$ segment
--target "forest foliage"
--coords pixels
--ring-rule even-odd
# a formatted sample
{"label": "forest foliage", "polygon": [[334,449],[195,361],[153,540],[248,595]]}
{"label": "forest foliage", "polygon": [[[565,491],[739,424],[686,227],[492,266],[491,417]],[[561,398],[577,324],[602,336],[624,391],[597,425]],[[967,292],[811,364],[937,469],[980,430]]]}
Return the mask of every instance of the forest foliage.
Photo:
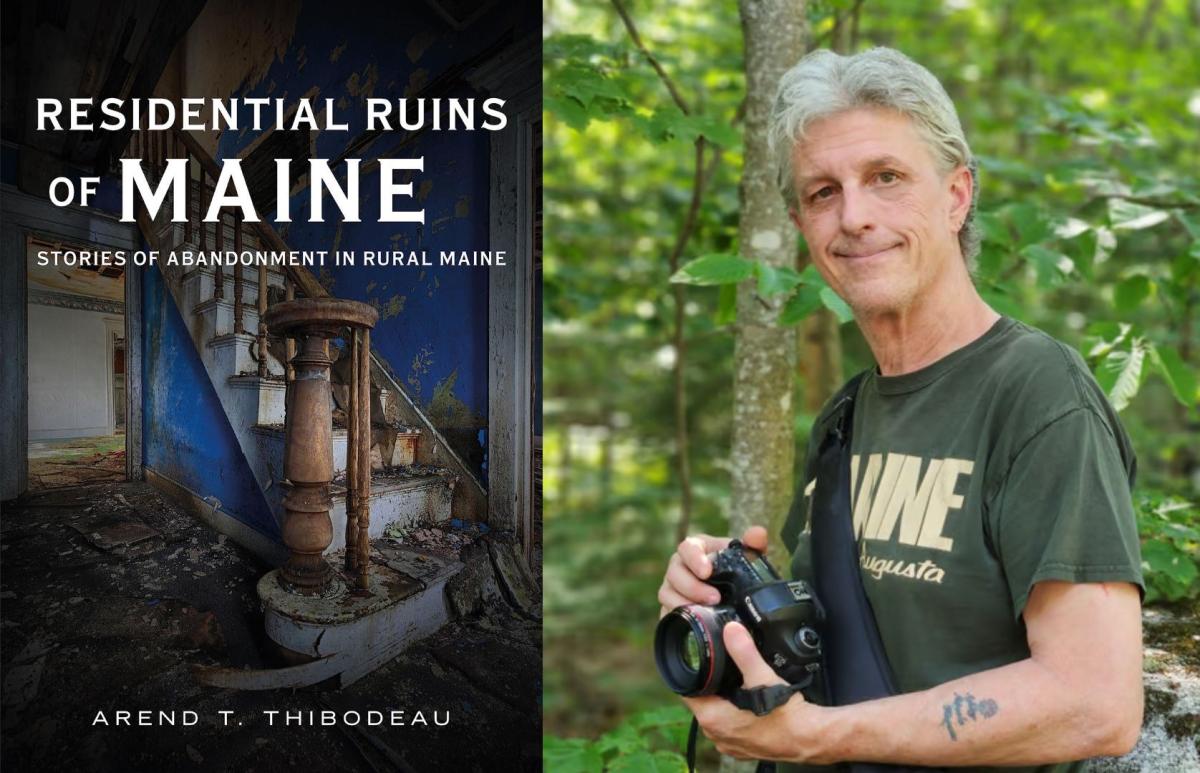
{"label": "forest foliage", "polygon": [[[658,606],[655,596],[679,516],[675,413],[672,282],[685,284],[686,379],[695,532],[726,533],[728,524],[733,286],[753,281],[760,297],[784,301],[789,325],[823,309],[838,316],[846,377],[873,363],[848,309],[811,268],[767,269],[736,254],[743,84],[741,31],[734,3],[622,3],[666,79],[635,45],[614,4],[597,0],[548,3],[544,44],[546,133],[545,448],[546,760],[558,769],[675,769],[678,733],[687,718],[654,672],[650,647]],[[810,46],[855,51],[879,44],[899,48],[938,75],[955,102],[980,168],[979,223],[984,237],[975,272],[976,285],[992,308],[1044,330],[1079,350],[1121,414],[1139,457],[1136,504],[1149,603],[1187,602],[1200,596],[1200,135],[1200,9],[1184,0],[1044,3],[1033,0],[907,0],[899,2],[809,1]],[[677,272],[667,264],[692,200],[696,140],[707,145],[704,193]],[[805,442],[814,416],[800,412],[795,427],[797,444]],[[669,79],[692,109],[682,112],[664,84]]]}

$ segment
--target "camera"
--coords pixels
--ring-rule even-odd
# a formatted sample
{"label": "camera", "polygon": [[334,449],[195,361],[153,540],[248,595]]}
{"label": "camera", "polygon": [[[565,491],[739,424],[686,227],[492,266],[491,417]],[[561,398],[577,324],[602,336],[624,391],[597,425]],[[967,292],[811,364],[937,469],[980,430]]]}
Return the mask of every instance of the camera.
{"label": "camera", "polygon": [[722,637],[724,625],[735,620],[746,626],[764,660],[789,684],[818,681],[821,662],[821,638],[818,631],[825,614],[810,586],[802,581],[784,581],[762,554],[733,539],[725,549],[710,556],[714,570],[706,582],[719,590],[722,599],[718,605],[688,604],[672,610],[659,621],[655,635],[655,659],[660,675],[674,692],[689,697],[715,694],[729,699],[742,685],[742,674],[725,650]]}

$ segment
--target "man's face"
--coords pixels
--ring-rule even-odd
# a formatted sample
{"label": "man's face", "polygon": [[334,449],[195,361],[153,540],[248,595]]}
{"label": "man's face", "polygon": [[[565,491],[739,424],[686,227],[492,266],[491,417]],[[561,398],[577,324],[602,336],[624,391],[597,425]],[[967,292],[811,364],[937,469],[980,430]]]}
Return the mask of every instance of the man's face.
{"label": "man's face", "polygon": [[798,205],[790,214],[806,239],[815,266],[832,288],[860,315],[896,314],[908,309],[923,292],[963,269],[956,233],[968,211],[971,195],[970,173],[962,166],[944,178],[938,171],[932,153],[907,116],[883,108],[853,109],[821,119],[809,127],[804,141],[794,148],[792,162]]}

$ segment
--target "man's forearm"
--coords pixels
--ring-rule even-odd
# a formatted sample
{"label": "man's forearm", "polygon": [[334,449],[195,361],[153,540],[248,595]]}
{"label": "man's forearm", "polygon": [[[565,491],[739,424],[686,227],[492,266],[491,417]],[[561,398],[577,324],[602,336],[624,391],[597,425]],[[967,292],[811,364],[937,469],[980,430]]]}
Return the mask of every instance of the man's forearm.
{"label": "man's forearm", "polygon": [[928,765],[1007,764],[1032,764],[1079,759],[1123,752],[1136,738],[1136,723],[1132,741],[1129,736],[1129,724],[1141,715],[1140,694],[1133,700],[1126,689],[1105,689],[1104,674],[1094,674],[1094,689],[1081,690],[1032,658],[948,682],[928,690],[848,706],[822,709],[817,727],[807,726],[802,733],[818,745],[822,761],[879,761]]}

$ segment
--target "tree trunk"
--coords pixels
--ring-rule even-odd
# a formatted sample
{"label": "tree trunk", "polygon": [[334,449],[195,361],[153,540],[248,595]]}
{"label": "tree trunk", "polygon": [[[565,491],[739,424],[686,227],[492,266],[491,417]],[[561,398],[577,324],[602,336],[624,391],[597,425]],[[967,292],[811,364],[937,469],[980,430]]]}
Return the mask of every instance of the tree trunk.
{"label": "tree trunk", "polygon": [[805,413],[816,415],[843,382],[842,349],[840,335],[840,324],[836,316],[827,309],[819,309],[801,322],[798,343],[798,369],[804,389],[803,408]]}
{"label": "tree trunk", "polygon": [[[773,550],[780,550],[778,535],[792,496],[795,449],[792,400],[796,355],[796,328],[780,326],[777,320],[783,301],[758,297],[753,281],[738,286],[733,424],[731,533],[737,536],[751,524],[763,524],[770,530]],[[747,92],[744,137],[744,164],[740,187],[739,251],[742,256],[774,266],[794,265],[796,234],[776,185],[772,161],[767,150],[767,127],[771,105],[781,75],[805,53],[806,21],[804,0],[739,0],[744,39]]]}
{"label": "tree trunk", "polygon": [[[815,416],[843,382],[843,362],[840,332],[841,324],[834,313],[823,307],[806,317],[800,325],[797,343],[797,372],[803,386],[803,411]],[[811,261],[806,249],[802,250],[797,262],[796,270],[803,271]]]}
{"label": "tree trunk", "polygon": [[[778,535],[793,494],[795,447],[792,398],[796,357],[796,330],[777,324],[782,301],[760,299],[753,281],[738,286],[735,340],[735,367],[730,532],[737,537],[751,524],[765,524],[771,536],[772,552],[777,558],[783,553]],[[770,109],[781,75],[804,54],[807,29],[804,0],[739,0],[744,39],[746,88],[743,171],[740,186],[739,254],[775,266],[793,266],[797,236],[775,181],[774,166],[766,146]],[[753,771],[754,763],[742,763],[723,757],[721,771]]]}
{"label": "tree trunk", "polygon": [[[767,301],[758,296],[752,280],[738,286],[735,350],[731,530],[736,536],[750,524],[765,524],[776,536],[793,493],[794,440],[792,395],[795,364],[795,329],[777,324],[782,302],[777,299]],[[747,91],[744,136],[744,165],[740,187],[739,253],[745,257],[776,266],[793,266],[796,236],[774,178],[773,166],[767,151],[767,125],[771,104],[781,75],[803,55],[806,29],[804,0],[743,0],[739,3],[744,35]]]}

